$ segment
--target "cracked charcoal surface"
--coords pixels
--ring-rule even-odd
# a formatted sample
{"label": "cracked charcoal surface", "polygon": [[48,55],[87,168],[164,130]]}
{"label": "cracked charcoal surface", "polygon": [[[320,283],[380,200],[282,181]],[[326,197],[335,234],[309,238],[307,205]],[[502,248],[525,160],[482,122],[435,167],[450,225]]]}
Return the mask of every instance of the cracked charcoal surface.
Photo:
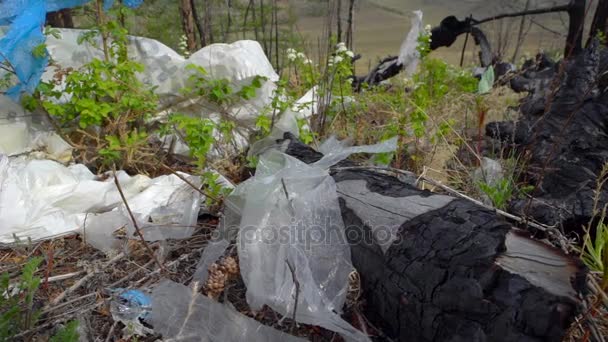
{"label": "cracked charcoal surface", "polygon": [[[531,255],[548,255],[547,260],[558,263],[558,268],[573,271],[548,279],[543,278],[543,260],[528,272],[521,266],[528,264],[513,261],[509,266],[511,273],[499,265],[501,258],[512,258],[506,249],[506,237],[513,235],[512,227],[490,211],[460,199],[444,201],[444,196],[420,190],[393,177],[367,170],[344,170],[331,173],[339,187],[348,196],[361,194],[360,186],[354,188],[356,193],[348,193],[351,187],[341,185],[364,181],[366,189],[392,202],[385,206],[395,212],[402,203],[401,212],[407,217],[398,229],[397,238],[384,253],[380,245],[370,238],[376,209],[366,213],[361,207],[353,208],[345,194],[339,194],[342,214],[351,248],[352,260],[361,275],[366,317],[393,339],[405,341],[560,341],[577,311],[578,300],[571,294],[583,290],[575,280],[585,275],[581,266],[562,255],[554,249],[524,237],[518,237],[530,242],[518,250],[533,249]],[[318,160],[322,155],[286,135],[291,142],[286,152],[310,163]],[[411,215],[415,210],[408,208],[407,201],[390,199],[417,196],[432,204],[434,196],[438,199],[434,208]],[[554,286],[542,286],[543,281],[562,282]],[[350,161],[343,161],[341,165],[354,165]],[[528,280],[531,275],[539,279]]]}
{"label": "cracked charcoal surface", "polygon": [[[522,76],[514,79],[510,84],[515,91],[528,91],[529,95],[520,106],[521,117],[517,123],[509,122],[489,123],[486,128],[486,135],[515,144],[516,152],[529,158],[524,177],[528,184],[535,185],[540,184],[531,202],[526,199],[513,201],[511,211],[523,215],[529,215],[539,222],[551,225],[560,225],[566,232],[573,231],[581,235],[581,227],[591,219],[597,178],[603,166],[608,160],[608,94],[607,90],[608,50],[598,50],[597,41],[574,60],[561,65],[542,59],[538,67],[529,66]],[[608,184],[600,193],[598,207],[603,207],[608,201]],[[560,75],[560,68],[566,71]],[[551,89],[556,89],[554,97]]]}

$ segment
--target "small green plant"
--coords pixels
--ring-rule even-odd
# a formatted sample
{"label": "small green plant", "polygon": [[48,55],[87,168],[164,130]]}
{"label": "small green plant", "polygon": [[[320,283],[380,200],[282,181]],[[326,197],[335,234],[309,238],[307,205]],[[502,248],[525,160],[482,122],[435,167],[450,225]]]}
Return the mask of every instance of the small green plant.
{"label": "small green plant", "polygon": [[19,281],[12,286],[10,283],[10,277],[8,273],[2,274],[0,278],[0,340],[5,341],[22,332],[33,328],[38,320],[40,312],[34,308],[34,297],[42,280],[34,274],[44,259],[37,257],[29,260],[23,267]]}
{"label": "small green plant", "polygon": [[492,202],[495,208],[503,210],[506,209],[508,203],[512,198],[515,191],[515,187],[512,181],[508,178],[504,178],[491,185],[487,183],[483,182],[477,183],[482,192],[487,195]]}
{"label": "small green plant", "polygon": [[[77,148],[80,158],[93,167],[103,170],[115,165],[120,168],[138,172],[149,164],[151,154],[147,150],[149,143],[145,123],[157,109],[158,99],[151,87],[147,87],[137,78],[137,74],[144,71],[143,65],[131,60],[127,53],[127,31],[116,20],[100,20],[96,28],[85,32],[78,39],[79,44],[97,45],[95,38],[102,36],[104,59],[95,59],[76,70],[58,68],[52,81],[41,83],[33,96],[26,96],[22,98],[23,105],[30,110],[42,108],[56,123],[64,138]],[[58,34],[52,30],[47,30],[47,34]],[[45,48],[40,48],[40,52],[45,52]]]}
{"label": "small green plant", "polygon": [[608,182],[608,163],[606,163],[597,178],[592,218],[585,228],[585,235],[583,239],[583,245],[580,249],[581,258],[590,270],[597,272],[601,275],[601,289],[604,291],[608,290],[608,225],[607,220],[608,204],[602,208],[599,208],[600,198],[603,189]]}
{"label": "small green plant", "polygon": [[80,337],[78,332],[78,328],[79,324],[77,320],[73,320],[64,325],[61,329],[60,328],[54,336],[50,338],[49,342],[78,342]]}
{"label": "small green plant", "polygon": [[213,134],[216,127],[215,123],[210,119],[196,118],[181,114],[175,114],[170,117],[170,123],[174,124],[179,131],[183,132],[183,138],[185,142],[189,147],[191,156],[195,159],[195,165],[200,169],[204,169],[207,159],[207,155],[215,141]]}
{"label": "small green plant", "polygon": [[203,187],[208,195],[206,200],[207,202],[206,204],[211,208],[216,205],[218,205],[221,200],[231,192],[231,189],[223,186],[219,181],[219,174],[212,172],[207,171],[203,173],[202,177],[203,181]]}
{"label": "small green plant", "polygon": [[308,121],[307,120],[302,118],[297,120],[298,127],[299,133],[299,137],[302,142],[306,144],[308,144],[312,143],[315,139],[315,133],[311,131],[308,125]]}
{"label": "small green plant", "polygon": [[587,232],[583,241],[582,253],[581,257],[585,264],[593,271],[600,273],[604,282],[603,287],[608,286],[608,225],[604,222],[606,218],[606,210],[605,208],[595,228],[595,238],[592,237],[593,232]]}

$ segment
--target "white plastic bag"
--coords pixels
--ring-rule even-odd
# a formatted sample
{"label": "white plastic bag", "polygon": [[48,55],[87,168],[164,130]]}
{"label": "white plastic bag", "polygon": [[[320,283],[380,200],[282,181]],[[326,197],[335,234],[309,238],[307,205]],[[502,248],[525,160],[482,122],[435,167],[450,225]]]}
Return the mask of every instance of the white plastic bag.
{"label": "white plastic bag", "polygon": [[334,139],[324,144],[325,157],[310,166],[273,148],[268,149],[260,158],[255,176],[239,185],[226,201],[227,213],[223,230],[228,240],[235,229],[229,225],[238,223],[238,246],[241,274],[247,288],[247,301],[254,310],[260,309],[266,304],[282,315],[292,317],[298,297],[296,316],[298,322],[321,326],[340,334],[348,341],[368,341],[367,337],[338,316],[345,301],[348,284],[348,275],[354,270],[350,260],[350,247],[346,240],[335,182],[328,172],[328,168],[352,154],[364,152],[374,153],[395,151],[396,139],[372,146],[347,147]]}
{"label": "white plastic bag", "polygon": [[415,72],[419,62],[420,55],[417,49],[419,36],[423,30],[423,12],[418,10],[413,12],[414,15],[411,21],[411,28],[401,46],[398,60],[400,64],[402,64],[407,76],[411,76]]}

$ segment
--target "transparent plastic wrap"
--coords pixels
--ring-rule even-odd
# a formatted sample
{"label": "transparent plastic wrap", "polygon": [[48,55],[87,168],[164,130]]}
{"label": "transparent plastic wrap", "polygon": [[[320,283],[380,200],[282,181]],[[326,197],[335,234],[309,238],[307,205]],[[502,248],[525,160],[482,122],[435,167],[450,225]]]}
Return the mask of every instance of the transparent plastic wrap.
{"label": "transparent plastic wrap", "polygon": [[[190,237],[195,229],[201,204],[201,194],[194,188],[175,175],[164,175],[152,180],[150,186],[128,201],[129,207],[133,213],[144,238],[148,241],[156,241],[170,239],[181,239]],[[200,188],[201,182],[200,177],[181,173],[180,175],[194,185]],[[128,229],[129,237],[136,238],[135,228],[129,219]],[[125,217],[130,217],[123,203],[119,208]]]}
{"label": "transparent plastic wrap", "polygon": [[398,60],[400,64],[402,64],[407,76],[411,76],[416,70],[420,59],[420,55],[417,49],[418,43],[418,39],[423,30],[423,12],[418,10],[413,12],[414,15],[411,20],[411,28],[401,46]]}
{"label": "transparent plastic wrap", "polygon": [[275,149],[269,149],[260,157],[255,176],[239,185],[226,201],[227,212],[222,229],[226,237],[230,238],[235,228],[230,225],[238,224],[238,236],[237,243],[242,277],[247,287],[247,300],[252,309],[259,310],[266,304],[282,315],[291,317],[295,311],[296,321],[321,326],[339,333],[348,341],[367,341],[368,337],[340,318],[348,286],[348,276],[353,270],[350,258],[350,247],[347,242],[334,181],[326,169],[354,153],[381,153],[395,151],[396,139],[371,146],[347,147],[333,138],[324,144],[326,156],[314,164],[308,165]]}
{"label": "transparent plastic wrap", "polygon": [[155,287],[152,293],[152,308],[149,320],[157,334],[161,334],[165,341],[194,342],[202,341],[219,342],[240,342],[244,341],[261,342],[303,342],[303,339],[288,335],[273,328],[262,324],[238,312],[227,304],[222,304],[200,294],[188,287],[171,281],[165,280]]}

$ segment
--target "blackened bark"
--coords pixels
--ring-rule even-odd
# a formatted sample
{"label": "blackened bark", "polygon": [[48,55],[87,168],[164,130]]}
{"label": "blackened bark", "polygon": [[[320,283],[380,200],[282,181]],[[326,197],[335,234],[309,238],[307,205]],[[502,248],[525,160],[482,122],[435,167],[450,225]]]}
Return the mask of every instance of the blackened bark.
{"label": "blackened bark", "polygon": [[[602,33],[605,37],[607,33],[608,11],[608,0],[599,0],[597,7],[591,26],[589,34],[589,38],[587,44],[588,46],[590,42],[598,33]],[[603,43],[608,44],[608,41]]]}
{"label": "blackened bark", "polygon": [[569,21],[569,25],[564,54],[568,58],[575,56],[582,52],[582,40],[584,28],[586,9],[586,0],[571,0],[571,2],[568,11]]}
{"label": "blackened bark", "polygon": [[[361,277],[366,309],[364,314],[390,338],[403,341],[560,341],[579,310],[578,292],[585,292],[585,269],[578,259],[566,256],[553,247],[531,239],[501,219],[493,212],[466,201],[421,190],[392,176],[371,170],[353,169],[351,162],[346,161],[331,169],[331,174],[336,182],[343,218],[351,248],[352,260]],[[308,163],[318,160],[323,156],[287,134],[286,138],[291,140],[286,152]],[[396,237],[387,246],[385,237],[386,227],[396,228]],[[398,222],[396,226],[385,224]]]}

